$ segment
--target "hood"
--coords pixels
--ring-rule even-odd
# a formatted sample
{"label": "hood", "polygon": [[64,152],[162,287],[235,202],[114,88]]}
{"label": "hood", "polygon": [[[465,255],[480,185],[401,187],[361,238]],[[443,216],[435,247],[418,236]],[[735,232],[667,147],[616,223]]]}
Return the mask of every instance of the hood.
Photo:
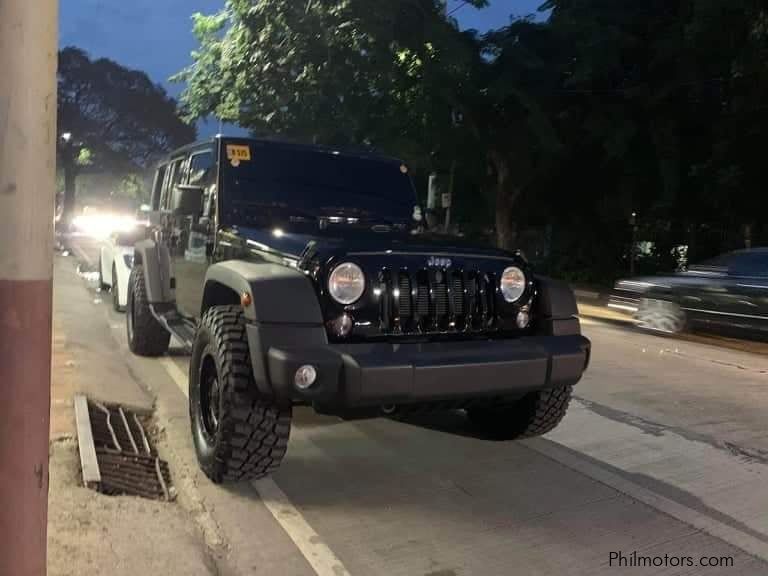
{"label": "hood", "polygon": [[396,230],[377,231],[369,228],[357,228],[340,225],[321,230],[316,229],[311,232],[279,228],[271,229],[239,227],[237,231],[248,243],[278,251],[294,257],[299,257],[309,250],[320,256],[342,256],[347,255],[400,253],[434,255],[453,255],[504,258],[517,258],[515,254],[482,244],[470,242],[460,238],[428,232],[415,234]]}

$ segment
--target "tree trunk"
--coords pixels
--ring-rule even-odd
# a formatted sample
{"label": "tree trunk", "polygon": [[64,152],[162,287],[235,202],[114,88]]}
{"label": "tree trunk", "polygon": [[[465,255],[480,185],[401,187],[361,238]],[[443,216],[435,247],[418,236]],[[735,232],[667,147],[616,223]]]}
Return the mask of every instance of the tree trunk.
{"label": "tree trunk", "polygon": [[520,192],[518,188],[512,186],[509,162],[499,154],[492,154],[492,161],[496,174],[496,213],[495,218],[497,243],[498,247],[507,250],[515,250],[517,241],[517,224],[513,218],[513,209]]}

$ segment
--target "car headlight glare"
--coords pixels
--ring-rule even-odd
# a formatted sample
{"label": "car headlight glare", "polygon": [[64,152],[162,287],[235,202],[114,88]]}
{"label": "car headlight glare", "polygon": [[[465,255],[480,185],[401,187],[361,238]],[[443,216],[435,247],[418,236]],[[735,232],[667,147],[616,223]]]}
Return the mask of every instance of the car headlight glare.
{"label": "car headlight glare", "polygon": [[513,266],[505,269],[501,277],[500,286],[502,294],[505,300],[510,303],[514,303],[520,299],[525,291],[526,285],[526,277],[522,270],[517,267]]}
{"label": "car headlight glare", "polygon": [[361,298],[365,289],[365,278],[362,269],[356,264],[347,262],[337,265],[329,276],[328,285],[329,292],[333,299],[339,303],[345,305],[352,304]]}

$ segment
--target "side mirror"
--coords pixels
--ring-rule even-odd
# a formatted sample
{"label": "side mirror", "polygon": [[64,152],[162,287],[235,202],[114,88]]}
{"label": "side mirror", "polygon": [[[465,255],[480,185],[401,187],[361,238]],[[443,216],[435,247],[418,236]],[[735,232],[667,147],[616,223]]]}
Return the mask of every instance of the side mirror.
{"label": "side mirror", "polygon": [[188,185],[179,185],[176,189],[173,199],[173,205],[170,207],[173,214],[179,216],[199,216],[203,210],[203,198],[204,190],[202,186]]}

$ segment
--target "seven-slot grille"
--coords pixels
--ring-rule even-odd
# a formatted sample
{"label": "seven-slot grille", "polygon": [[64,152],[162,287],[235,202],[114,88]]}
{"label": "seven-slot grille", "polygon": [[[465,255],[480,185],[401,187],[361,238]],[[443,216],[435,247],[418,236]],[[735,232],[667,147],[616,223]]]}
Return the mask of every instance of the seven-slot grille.
{"label": "seven-slot grille", "polygon": [[481,331],[495,328],[497,319],[495,275],[477,271],[465,271],[448,268],[444,269],[397,270],[385,269],[380,272],[378,278],[380,304],[379,317],[381,332],[393,334],[413,334],[443,332]]}

